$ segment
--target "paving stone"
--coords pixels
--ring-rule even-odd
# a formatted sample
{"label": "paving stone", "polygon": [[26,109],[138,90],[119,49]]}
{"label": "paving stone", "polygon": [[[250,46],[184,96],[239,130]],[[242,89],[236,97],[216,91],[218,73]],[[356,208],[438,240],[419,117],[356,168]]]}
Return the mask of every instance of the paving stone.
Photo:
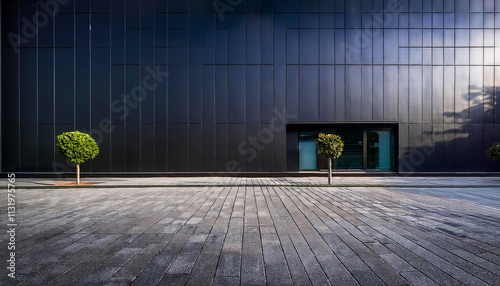
{"label": "paving stone", "polygon": [[112,277],[102,284],[104,285],[102,286],[117,286],[130,285],[133,283],[133,279],[136,277],[133,278],[125,277]]}
{"label": "paving stone", "polygon": [[387,285],[404,285],[409,283],[399,274],[392,268],[381,259],[379,258],[371,258],[363,260],[379,278]]}
{"label": "paving stone", "polygon": [[219,276],[239,276],[240,272],[241,256],[237,254],[221,254],[218,265],[216,275]]}
{"label": "paving stone", "polygon": [[88,275],[79,283],[78,282],[78,286],[95,285],[107,280],[113,274],[120,268],[116,266],[101,266]]}
{"label": "paving stone", "polygon": [[187,281],[187,285],[191,285],[195,286],[207,284],[207,281],[211,281],[211,279],[215,276],[217,265],[219,259],[219,255],[199,255],[195,264]]}
{"label": "paving stone", "polygon": [[195,262],[197,257],[197,255],[191,255],[179,254],[175,259],[170,266],[167,271],[167,274],[189,274],[189,273]]}
{"label": "paving stone", "polygon": [[231,255],[232,254],[241,254],[242,250],[242,244],[238,242],[239,243],[227,243],[225,242],[222,249],[222,253],[225,254]]}
{"label": "paving stone", "polygon": [[141,272],[137,278],[133,281],[133,285],[155,285],[159,282],[169,266],[171,264],[175,257],[171,255],[156,255],[151,261]]}
{"label": "paving stone", "polygon": [[206,255],[213,255],[217,254],[217,255],[221,252],[223,245],[222,241],[218,243],[205,243],[201,252],[201,254]]}
{"label": "paving stone", "polygon": [[383,254],[379,256],[393,268],[400,273],[410,271],[414,271],[414,268],[404,260],[400,257],[394,254]]}
{"label": "paving stone", "polygon": [[243,246],[243,250],[242,254],[245,255],[262,255],[262,245],[259,243],[244,243]]}
{"label": "paving stone", "polygon": [[126,247],[117,252],[117,253],[103,263],[106,265],[123,265],[141,250],[141,248],[132,248]]}
{"label": "paving stone", "polygon": [[309,285],[312,283],[311,282],[306,271],[302,262],[297,254],[286,254],[286,259],[291,276],[293,281],[295,285]]}
{"label": "paving stone", "polygon": [[327,285],[329,284],[328,279],[322,269],[320,265],[316,260],[317,259],[313,256],[304,256],[306,257],[301,257],[302,262],[311,282],[312,282],[313,285]]}
{"label": "paving stone", "polygon": [[194,232],[196,234],[209,234],[211,232],[212,226],[198,225],[200,226],[197,226]]}
{"label": "paving stone", "polygon": [[161,280],[158,285],[165,286],[181,286],[185,285],[188,277],[187,275],[165,275]]}
{"label": "paving stone", "polygon": [[266,265],[278,264],[282,264],[285,260],[285,257],[280,244],[267,244],[263,243],[263,248],[264,260]]}
{"label": "paving stone", "polygon": [[266,263],[265,268],[266,276],[266,280],[268,285],[293,285],[293,284],[288,268],[287,264],[275,264],[267,265]]}
{"label": "paving stone", "polygon": [[4,286],[13,286],[18,284],[19,280],[16,278],[17,279],[13,279],[11,278],[7,279],[3,278],[5,279],[0,280],[0,284]]}
{"label": "paving stone", "polygon": [[218,276],[213,279],[213,286],[228,286],[239,285],[240,283],[240,278],[238,277],[228,277]]}
{"label": "paving stone", "polygon": [[361,285],[386,285],[371,271],[363,271],[355,270],[350,272],[352,276],[356,279],[360,286]]}
{"label": "paving stone", "polygon": [[138,276],[141,271],[146,267],[152,259],[153,259],[154,255],[146,255],[138,254],[133,257],[121,268],[118,271],[114,276],[121,277]]}
{"label": "paving stone", "polygon": [[334,255],[321,255],[316,257],[318,261],[322,267],[325,273],[328,277],[330,281],[345,280],[353,279],[347,270],[342,264],[338,258]]}
{"label": "paving stone", "polygon": [[183,247],[180,253],[184,255],[198,255],[202,249],[204,244],[201,242],[192,242],[188,241]]}
{"label": "paving stone", "polygon": [[62,274],[68,270],[68,267],[62,266],[55,266],[35,275],[33,275],[34,277],[28,280],[23,282],[23,284],[28,285],[44,285],[55,278],[61,274]]}
{"label": "paving stone", "polygon": [[61,286],[76,285],[86,277],[87,273],[85,272],[81,272],[81,273],[74,275],[64,274],[57,277],[53,280],[46,285],[55,286]]}
{"label": "paving stone", "polygon": [[149,233],[143,233],[138,236],[126,246],[129,248],[141,248],[147,245],[156,235],[157,234]]}
{"label": "paving stone", "polygon": [[241,278],[242,284],[253,285],[261,285],[265,284],[266,278],[264,267],[264,263],[262,255],[242,255],[241,272]]}
{"label": "paving stone", "polygon": [[139,251],[139,254],[156,254],[163,248],[164,244],[154,243],[150,243],[147,245]]}
{"label": "paving stone", "polygon": [[424,262],[416,262],[412,263],[412,267],[413,265],[419,272],[423,273],[432,280],[437,283],[441,285],[460,285],[462,284],[453,277],[443,271],[430,263],[426,261],[422,261]]}
{"label": "paving stone", "polygon": [[408,271],[410,272],[405,272],[401,273],[402,276],[412,284],[410,285],[419,285],[431,286],[435,286],[439,285],[437,284],[426,276],[420,272],[416,271]]}

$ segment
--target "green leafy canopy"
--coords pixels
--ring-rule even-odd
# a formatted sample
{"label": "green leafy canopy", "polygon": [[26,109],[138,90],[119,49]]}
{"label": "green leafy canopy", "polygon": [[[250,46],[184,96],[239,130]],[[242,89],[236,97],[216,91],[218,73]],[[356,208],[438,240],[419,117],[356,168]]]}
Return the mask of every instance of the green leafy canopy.
{"label": "green leafy canopy", "polygon": [[316,145],[318,149],[318,155],[333,158],[339,158],[343,152],[344,142],[342,141],[340,136],[333,134],[328,134],[320,133],[316,142]]}
{"label": "green leafy canopy", "polygon": [[80,164],[90,159],[94,159],[99,153],[99,148],[97,144],[93,138],[89,135],[78,131],[72,132],[66,132],[61,134],[57,136],[57,148],[59,153],[72,162],[76,164]]}
{"label": "green leafy canopy", "polygon": [[491,147],[489,149],[487,153],[487,157],[492,160],[500,160],[500,143],[496,143],[498,144],[495,144]]}

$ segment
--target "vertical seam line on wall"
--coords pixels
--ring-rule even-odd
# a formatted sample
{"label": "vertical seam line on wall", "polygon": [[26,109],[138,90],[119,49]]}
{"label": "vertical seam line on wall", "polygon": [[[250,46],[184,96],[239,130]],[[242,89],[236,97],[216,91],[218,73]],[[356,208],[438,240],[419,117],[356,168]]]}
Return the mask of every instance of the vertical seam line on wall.
{"label": "vertical seam line on wall", "polygon": [[[53,121],[53,135],[57,135],[56,132],[56,96],[55,98],[56,90],[56,63],[55,42],[55,19],[54,21],[55,15],[53,11],[52,14],[52,37],[53,35],[52,44],[52,50],[53,58],[52,60],[53,64],[52,69],[52,73],[53,79],[52,77],[53,85],[52,83],[53,93],[53,103],[52,101],[53,109],[53,115],[52,113]],[[55,164],[56,160],[56,148],[54,145],[53,150],[53,161]],[[56,168],[54,168],[55,172]]]}
{"label": "vertical seam line on wall", "polygon": [[[35,170],[39,171],[40,170],[39,163],[39,113],[39,76],[38,78],[39,70],[39,43],[38,22],[36,25],[37,36],[36,37],[36,69],[35,67],[36,75],[36,92],[35,90],[36,96],[36,139],[37,137],[36,146],[36,163]],[[35,9],[36,9],[35,14],[36,16],[38,13],[38,4]],[[1,167],[0,165],[0,169],[1,171]]]}
{"label": "vertical seam line on wall", "polygon": [[213,104],[212,131],[214,135],[212,141],[213,145],[213,149],[212,160],[213,158],[212,166],[214,173],[216,170],[216,162],[217,154],[216,149],[217,151],[216,140],[216,115],[217,117],[216,110],[216,60],[217,38],[217,16],[215,12],[212,17],[213,19],[213,64],[213,91],[212,100]]}
{"label": "vertical seam line on wall", "polygon": [[[201,34],[201,59],[200,82],[200,102],[199,100],[200,108],[200,131],[199,135],[200,141],[200,145],[203,146],[203,136],[204,122],[203,109],[204,107],[203,102],[204,86],[203,82],[204,66],[204,38],[205,32],[202,28]],[[204,168],[203,169],[204,164],[203,155],[203,150],[201,150],[202,154],[201,152],[199,159],[200,163],[199,169],[203,172]],[[199,25],[198,29],[203,27],[204,23],[204,7],[201,7],[201,27]]]}
{"label": "vertical seam line on wall", "polygon": [[[112,135],[111,137],[112,129],[112,101],[112,69],[113,71],[112,59],[113,55],[112,54],[112,36],[113,36],[112,32],[113,18],[112,19],[113,13],[111,9],[111,4],[112,6],[111,0],[109,0],[110,4],[109,21],[109,36],[110,34],[109,41],[109,79],[108,83],[109,95],[108,94],[109,102],[109,113],[108,117],[110,126],[109,127],[110,132],[109,133],[105,135],[108,136],[109,148],[109,159],[107,169],[111,171],[112,166],[113,154],[111,151],[112,149]],[[105,132],[102,132],[104,137]]]}
{"label": "vertical seam line on wall", "polygon": [[[445,96],[444,85],[445,87],[444,80],[445,60],[444,58],[445,54],[444,42],[445,40],[444,35],[445,31],[444,24],[444,8],[443,6],[443,11],[442,28],[443,26],[442,43],[443,47],[441,52],[442,58],[442,84],[442,116],[441,114],[439,120],[443,125],[443,143],[444,141],[444,126],[445,122],[444,118],[445,106]],[[433,37],[434,39],[434,34]]]}
{"label": "vertical seam line on wall", "polygon": [[[425,48],[422,48],[420,54],[421,61],[422,65],[421,70],[421,100],[421,109],[422,111],[420,115],[420,121],[422,125],[422,147],[423,145],[423,140],[424,138],[423,133],[425,121],[424,118],[425,109],[425,105],[424,103],[426,95],[425,96],[424,81],[424,75],[425,65],[423,56]],[[422,11],[421,16],[422,26],[421,39],[422,47],[424,47],[424,31],[425,33],[424,25],[424,21],[423,23],[424,17],[423,6],[421,7]]]}
{"label": "vertical seam line on wall", "polygon": [[[227,20],[226,37],[226,48],[227,54],[226,52],[225,75],[225,131],[225,156],[227,163],[229,160],[229,137],[228,139],[229,131],[229,76],[230,60],[229,56],[230,50],[229,40],[230,18],[230,10],[227,15]],[[228,171],[226,166],[225,170]]]}
{"label": "vertical seam line on wall", "polygon": [[[244,111],[243,128],[244,129],[243,142],[247,141],[245,139],[247,132],[247,119],[248,115],[247,110],[247,103],[248,95],[247,97],[248,81],[248,64],[248,45],[247,47],[248,39],[248,16],[246,8],[245,11],[245,15],[244,13],[245,21],[245,54],[244,73],[245,77],[244,78],[244,108],[243,113]],[[243,161],[243,171],[246,171],[247,163],[245,159]],[[246,1],[245,4],[246,6]],[[242,156],[237,156],[240,157]]]}
{"label": "vertical seam line on wall", "polygon": [[[300,81],[301,61],[300,50],[301,52],[300,41],[301,30],[300,21],[302,16],[300,12],[300,3],[299,6],[298,20],[297,39],[297,70],[296,77],[297,75],[296,92],[296,96],[297,96],[293,103],[297,106],[297,117],[296,121],[300,121],[300,110],[301,112],[300,103],[300,89],[301,85]],[[287,63],[286,67],[287,71],[286,70],[287,74],[286,80],[287,78],[286,94],[288,95],[288,62]],[[288,22],[288,12],[287,10],[286,16]],[[286,26],[287,36],[288,34],[288,26]],[[286,95],[287,103],[288,105],[288,96],[287,96]],[[273,124],[274,126],[274,121]]]}
{"label": "vertical seam line on wall", "polygon": [[165,146],[166,158],[165,166],[167,173],[169,170],[169,123],[169,104],[168,100],[169,90],[168,91],[169,85],[169,78],[168,74],[169,70],[168,62],[169,58],[168,59],[169,44],[168,46],[169,40],[169,23],[168,25],[169,17],[169,4],[168,0],[165,0],[166,9],[165,18],[165,28],[166,38],[165,36],[166,45],[165,43],[166,49],[166,64],[165,68],[167,73],[167,77],[165,79],[165,123],[166,121],[165,127],[165,131],[166,137],[165,141],[166,147]]}
{"label": "vertical seam line on wall", "polygon": [[123,135],[124,140],[123,144],[124,150],[123,154],[124,160],[124,164],[123,169],[127,172],[127,155],[126,157],[127,151],[127,116],[124,115],[127,114],[127,95],[126,97],[127,91],[127,51],[127,23],[127,1],[124,1],[124,17],[123,21],[124,37],[123,42],[124,48],[123,63],[124,61],[123,76],[123,92],[124,90],[123,97],[123,103],[124,108],[123,113],[123,131],[124,137]]}
{"label": "vertical seam line on wall", "polygon": [[[3,109],[2,106],[3,93],[2,92],[3,87],[2,84],[2,74],[1,67],[3,66],[2,61],[2,40],[0,37],[0,154],[0,172],[2,172],[2,168],[3,162],[1,153],[2,155],[3,153],[4,155],[2,142],[3,140],[2,131],[3,133],[2,119],[3,115],[2,114]],[[0,4],[0,33],[2,30],[1,26],[2,26],[1,22],[2,22],[1,3]]]}
{"label": "vertical seam line on wall", "polygon": [[[259,78],[259,84],[260,82],[259,91],[259,117],[258,124],[259,128],[257,129],[260,129],[262,122],[262,104],[263,100],[262,95],[263,91],[262,86],[262,69],[264,64],[263,61],[263,51],[262,47],[263,47],[262,33],[263,29],[262,28],[263,23],[262,25],[263,20],[262,15],[263,10],[262,9],[262,4],[261,2],[259,21],[260,25],[259,28],[260,48],[259,46],[260,52],[260,57]],[[259,163],[257,169],[260,173],[261,170],[262,156],[262,152],[261,151]],[[274,50],[274,45],[273,48]]]}
{"label": "vertical seam line on wall", "polygon": [[401,84],[400,79],[401,79],[400,72],[401,66],[402,66],[399,59],[399,52],[400,48],[399,44],[400,38],[399,40],[400,35],[399,30],[400,32],[399,21],[399,17],[400,9],[399,5],[398,5],[396,13],[396,21],[397,31],[396,29],[397,37],[397,44],[396,42],[397,49],[396,53],[397,60],[396,58],[397,66],[397,78],[398,76],[397,85],[397,93],[396,104],[397,110],[396,114],[397,122],[400,122],[400,88]]}
{"label": "vertical seam line on wall", "polygon": [[[76,50],[77,52],[76,45],[76,4],[74,1],[73,6],[73,130],[77,131],[76,130],[76,120],[77,122],[76,115],[76,64]],[[38,48],[38,43],[37,46]]]}
{"label": "vertical seam line on wall", "polygon": [[[457,70],[456,63],[456,40],[457,40],[455,36],[456,32],[455,17],[455,8],[453,5],[453,12],[454,18],[453,29],[454,41],[453,46],[454,50],[453,69],[453,80],[454,84],[452,92],[453,94],[453,136],[454,134],[453,142],[456,138],[456,130],[457,120],[456,111],[456,91],[457,83],[456,74]],[[454,155],[453,153],[453,158],[454,164],[456,160],[456,146],[455,142],[454,142],[453,147]],[[455,164],[454,165],[453,163],[455,169],[456,170]]]}
{"label": "vertical seam line on wall", "polygon": [[[284,105],[285,113],[285,117],[288,122],[288,14],[285,6],[285,11],[283,14],[285,18],[285,66],[285,97],[284,95],[285,103],[285,107]],[[272,127],[274,114],[274,110],[276,107],[276,97],[275,93],[276,87],[276,66],[273,69],[273,108],[270,124]],[[276,34],[276,27],[275,16],[276,14],[275,7],[273,4],[273,27],[274,31],[273,40],[273,64],[276,59],[275,50],[276,40],[275,42]],[[270,147],[271,151],[271,167],[267,170],[274,171],[274,141],[272,146]]]}
{"label": "vertical seam line on wall", "polygon": [[[430,69],[431,76],[430,91],[430,103],[427,105],[431,107],[429,111],[430,115],[430,122],[431,132],[430,136],[431,146],[434,149],[436,145],[434,141],[434,111],[433,113],[434,94],[434,48],[430,48],[431,58],[430,57],[431,62]],[[434,11],[433,7],[435,3],[431,2],[431,14],[430,14],[432,18],[430,19],[431,23],[431,47],[434,47],[434,35],[433,31],[434,27]],[[431,154],[431,160],[430,165],[432,166],[430,170],[435,170],[434,163],[434,151]]]}
{"label": "vertical seam line on wall", "polygon": [[[344,114],[342,122],[347,122],[347,111],[346,113],[347,107],[347,94],[346,90],[347,86],[347,74],[346,76],[347,68],[347,56],[346,52],[344,52],[343,76],[343,88],[344,86],[343,93],[344,108],[343,111]],[[348,32],[347,25],[347,3],[344,2],[344,12],[343,10],[344,16],[344,34],[343,32],[344,40],[344,51],[346,51],[347,51],[347,30]]]}
{"label": "vertical seam line on wall", "polygon": [[142,134],[142,104],[144,93],[143,95],[142,84],[142,78],[143,66],[142,55],[143,39],[142,34],[143,36],[142,23],[142,1],[139,1],[139,88],[140,92],[139,109],[139,139],[138,137],[139,145],[139,172],[143,171],[142,170]]}
{"label": "vertical seam line on wall", "polygon": [[157,77],[156,72],[157,71],[156,64],[156,1],[154,1],[153,4],[153,48],[152,46],[153,52],[153,59],[152,68],[154,72],[154,80],[155,82],[153,91],[152,89],[153,101],[153,124],[152,128],[153,136],[154,139],[152,143],[153,153],[153,161],[152,170],[155,171],[157,170],[156,165],[157,158],[156,153],[156,117],[156,91],[158,80],[157,82],[156,75]]}
{"label": "vertical seam line on wall", "polygon": [[[203,113],[204,107],[203,103],[204,93],[203,82],[204,82],[203,78],[204,72],[204,38],[205,32],[202,28],[201,36],[201,56],[200,85],[200,102],[199,100],[200,106],[200,131],[199,135],[200,141],[200,145],[203,146],[203,132],[204,122],[203,117],[204,119]],[[200,164],[199,168],[203,173],[203,165],[204,167],[203,160],[203,153],[201,153],[199,158]],[[205,15],[203,7],[200,8],[202,8],[201,19],[201,27],[200,26],[197,28],[201,28],[203,27],[204,23],[204,15]],[[202,148],[200,152],[203,152]]]}
{"label": "vertical seam line on wall", "polygon": [[[492,109],[493,111],[492,116],[493,124],[497,123],[498,122],[496,119],[498,115],[496,112],[496,104],[498,101],[496,89],[496,72],[496,66],[495,66],[497,59],[496,53],[494,50],[493,59],[493,87],[494,87],[492,91]],[[496,35],[497,34],[495,30],[493,30],[493,35],[494,39],[493,43],[495,47],[497,38]],[[493,11],[497,11],[495,10],[500,7],[496,7],[496,3],[495,1]],[[494,28],[496,25],[496,19],[494,19]]]}
{"label": "vertical seam line on wall", "polygon": [[[470,4],[471,0],[469,0],[469,9],[467,15],[469,19],[469,24],[467,28],[467,29],[469,33],[469,41],[468,45],[469,59],[468,74],[467,89],[467,117],[465,121],[464,125],[467,126],[467,149],[469,148],[470,142],[471,141],[470,136],[471,127],[472,121],[470,109],[470,102],[471,98],[470,94],[471,88],[470,84],[471,80],[471,62],[472,64],[471,57],[470,58],[472,48],[471,47],[471,41],[470,43],[471,38],[470,31],[471,33],[470,24],[470,17],[471,9]],[[467,161],[466,170],[470,169],[469,160],[469,150],[467,150],[467,155],[466,157]]]}
{"label": "vertical seam line on wall", "polygon": [[[384,122],[385,116],[385,67],[385,31],[384,24],[383,22],[381,26],[382,32],[382,114],[381,121]],[[384,19],[385,9],[385,3],[382,3],[383,7],[382,16]]]}
{"label": "vertical seam line on wall", "polygon": [[[371,52],[371,66],[370,64],[371,70],[371,121],[373,122],[375,118],[374,117],[374,69],[374,50],[375,46],[374,33],[373,29],[371,29],[371,43],[372,47]],[[373,1],[372,3],[372,7],[371,11],[375,13],[375,10],[373,6]],[[371,21],[373,21],[373,15],[372,13],[372,17]]]}
{"label": "vertical seam line on wall", "polygon": [[[361,111],[359,117],[360,121],[363,121],[363,103],[364,99],[363,92],[363,69],[364,65],[363,56],[363,45],[361,44],[360,47],[360,93],[361,91],[360,98],[360,103],[359,110]],[[360,10],[360,14],[361,20],[360,18],[361,23],[359,29],[361,34],[360,39],[360,40],[362,44],[363,40],[363,12],[363,8],[361,5]]]}
{"label": "vertical seam line on wall", "polygon": [[191,87],[191,64],[190,60],[191,60],[190,54],[191,50],[190,51],[191,46],[190,35],[190,19],[191,13],[190,8],[189,1],[187,1],[188,8],[187,13],[187,18],[188,26],[187,30],[188,38],[188,46],[187,50],[188,58],[188,72],[187,77],[188,75],[187,88],[187,138],[187,171],[191,170],[190,153],[191,153],[190,130],[191,130],[190,126],[191,122],[190,117],[190,106],[191,100],[190,102],[191,93],[190,95]]}
{"label": "vertical seam line on wall", "polygon": [[[17,167],[18,172],[21,168],[21,125],[20,104],[21,100],[20,83],[20,74],[21,64],[20,60],[21,48],[21,43],[19,39],[18,41],[18,47],[19,51],[16,55],[17,60],[17,64],[16,62],[18,68],[17,73],[17,100],[18,98],[17,106],[17,110],[18,114],[17,115],[18,123],[17,127],[18,131],[17,135],[19,144],[18,143],[17,166]],[[20,26],[20,19],[21,15],[20,10],[20,4],[19,0],[18,0],[17,23],[17,30],[19,35],[21,31]]]}
{"label": "vertical seam line on wall", "polygon": [[[89,130],[91,130],[92,122],[92,31],[91,27],[92,23],[92,3],[90,0],[89,5],[90,9],[89,10],[89,59],[89,127],[88,125]],[[92,172],[92,159],[89,163],[90,169]]]}
{"label": "vertical seam line on wall", "polygon": [[[245,31],[246,35],[245,40],[245,68],[244,72],[245,76],[244,81],[245,85],[244,94],[245,98],[244,100],[245,106],[244,110],[245,114],[243,121],[243,142],[246,142],[248,127],[247,128],[248,118],[248,67],[247,69],[248,63],[248,29],[249,25],[248,22],[248,18],[247,7],[245,7],[245,23],[246,21]],[[243,169],[246,173],[247,169],[247,163],[246,156],[242,155],[238,153],[243,159],[243,165],[244,163]],[[257,61],[258,65],[256,66],[260,67],[262,63],[260,59]],[[259,45],[259,56],[261,53]],[[255,100],[255,95],[253,95],[253,100]],[[245,4],[246,6],[246,1]],[[259,18],[260,20],[260,15]]]}

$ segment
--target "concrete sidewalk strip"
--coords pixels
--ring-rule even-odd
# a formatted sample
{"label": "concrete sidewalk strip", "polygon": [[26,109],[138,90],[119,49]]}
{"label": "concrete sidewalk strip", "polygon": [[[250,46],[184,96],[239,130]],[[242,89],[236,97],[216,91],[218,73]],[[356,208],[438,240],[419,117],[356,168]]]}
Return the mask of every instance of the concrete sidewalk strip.
{"label": "concrete sidewalk strip", "polygon": [[[95,183],[96,184],[81,186],[54,186],[58,182],[73,182],[74,178],[20,178],[16,179],[16,188],[45,188],[49,189],[82,188],[130,188],[153,187],[197,187],[224,186],[228,187],[235,186],[327,186],[327,179],[325,174],[325,177],[264,177],[260,178],[244,177],[220,177],[216,176],[202,177],[97,177],[83,178],[82,181]],[[460,176],[452,177],[435,177],[431,176],[423,177],[404,177],[392,175],[393,176],[367,177],[345,176],[334,177],[331,184],[335,187],[354,187],[358,186],[379,187],[403,187],[426,188],[463,187],[477,188],[492,187],[498,187],[500,184],[500,177],[464,177]],[[0,187],[7,187],[8,181],[4,180],[0,182]]]}
{"label": "concrete sidewalk strip", "polygon": [[[334,178],[341,187],[324,186],[323,178],[207,178],[99,178],[102,187],[68,188],[51,188],[45,179],[22,179],[16,194],[16,279],[8,278],[6,266],[0,269],[0,285],[271,285],[500,285],[500,179],[496,177],[444,178],[434,177],[425,179],[393,177],[359,178],[342,177]],[[5,230],[0,236],[0,257],[8,257],[7,248],[10,238]],[[7,213],[7,200],[0,199],[0,213]],[[0,222],[6,228],[8,216],[0,216]]]}

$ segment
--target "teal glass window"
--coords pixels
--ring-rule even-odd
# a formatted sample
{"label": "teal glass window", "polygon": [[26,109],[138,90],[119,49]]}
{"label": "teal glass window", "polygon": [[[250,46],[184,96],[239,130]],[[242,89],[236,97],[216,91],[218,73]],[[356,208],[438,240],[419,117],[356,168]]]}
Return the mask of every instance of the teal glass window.
{"label": "teal glass window", "polygon": [[317,149],[315,144],[316,138],[316,133],[301,133],[299,140],[299,170],[317,170]]}
{"label": "teal glass window", "polygon": [[367,169],[392,170],[391,145],[391,136],[390,131],[368,131],[367,134]]}

